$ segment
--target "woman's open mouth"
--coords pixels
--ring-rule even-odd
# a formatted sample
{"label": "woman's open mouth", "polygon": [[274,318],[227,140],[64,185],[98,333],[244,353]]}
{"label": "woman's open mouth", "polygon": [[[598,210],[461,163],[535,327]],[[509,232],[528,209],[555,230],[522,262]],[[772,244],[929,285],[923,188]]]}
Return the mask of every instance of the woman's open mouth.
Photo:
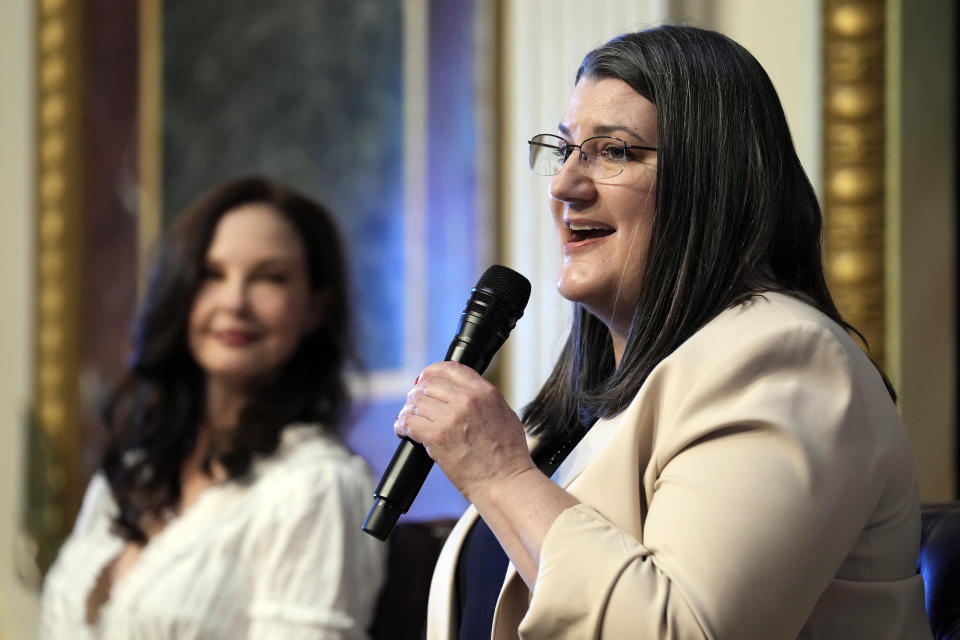
{"label": "woman's open mouth", "polygon": [[590,244],[594,241],[600,240],[614,233],[614,229],[604,224],[591,222],[567,222],[567,226],[569,233],[564,244],[565,249],[574,249]]}

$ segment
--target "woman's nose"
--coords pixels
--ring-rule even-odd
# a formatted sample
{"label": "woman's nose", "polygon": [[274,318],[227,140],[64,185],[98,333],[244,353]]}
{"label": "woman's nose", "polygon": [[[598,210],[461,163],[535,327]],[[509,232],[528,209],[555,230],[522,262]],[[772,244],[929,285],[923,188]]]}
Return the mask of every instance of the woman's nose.
{"label": "woman's nose", "polygon": [[248,293],[246,283],[240,279],[227,279],[220,288],[218,299],[221,306],[234,312],[241,311],[246,308],[248,301]]}
{"label": "woman's nose", "polygon": [[591,179],[586,176],[580,161],[580,155],[576,150],[561,166],[559,173],[553,176],[550,182],[550,194],[553,199],[565,202],[583,201],[592,200],[596,193],[595,185]]}

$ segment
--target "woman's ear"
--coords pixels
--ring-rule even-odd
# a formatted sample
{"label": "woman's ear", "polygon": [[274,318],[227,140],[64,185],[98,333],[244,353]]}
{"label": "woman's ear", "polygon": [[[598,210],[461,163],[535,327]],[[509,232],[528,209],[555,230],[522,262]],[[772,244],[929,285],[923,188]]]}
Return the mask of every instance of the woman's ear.
{"label": "woman's ear", "polygon": [[314,331],[322,325],[326,317],[329,306],[332,296],[330,289],[323,289],[312,292],[306,319],[305,334]]}

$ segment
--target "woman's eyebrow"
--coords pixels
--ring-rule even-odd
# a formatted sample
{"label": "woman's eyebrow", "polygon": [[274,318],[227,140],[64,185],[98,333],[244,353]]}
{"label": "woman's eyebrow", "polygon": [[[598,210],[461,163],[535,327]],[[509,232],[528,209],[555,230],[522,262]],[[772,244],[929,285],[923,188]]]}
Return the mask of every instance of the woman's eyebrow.
{"label": "woman's eyebrow", "polygon": [[[651,144],[649,140],[644,136],[640,134],[630,127],[626,125],[613,124],[615,125],[598,125],[592,128],[592,135],[611,135],[619,133],[621,134],[625,133],[644,144]],[[558,126],[558,131],[567,137],[571,136],[570,130],[568,126],[561,122]]]}
{"label": "woman's eyebrow", "polygon": [[645,137],[626,125],[599,125],[593,128],[593,135],[610,135],[618,133],[625,133],[638,140],[646,144],[650,144]]}
{"label": "woman's eyebrow", "polygon": [[[252,269],[271,268],[287,268],[296,265],[298,259],[286,256],[269,256],[254,257],[247,263],[247,267]],[[204,262],[204,267],[220,267],[228,260],[215,257],[208,257]]]}
{"label": "woman's eyebrow", "polygon": [[253,268],[287,268],[296,264],[297,260],[289,257],[269,256],[254,261]]}

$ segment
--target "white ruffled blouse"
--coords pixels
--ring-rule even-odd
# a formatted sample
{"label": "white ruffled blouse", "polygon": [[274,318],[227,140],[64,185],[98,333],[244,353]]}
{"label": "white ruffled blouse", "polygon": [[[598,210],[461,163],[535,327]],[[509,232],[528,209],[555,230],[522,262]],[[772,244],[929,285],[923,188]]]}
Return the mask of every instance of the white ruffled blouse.
{"label": "white ruffled blouse", "polygon": [[87,600],[105,566],[119,554],[125,542],[109,530],[117,508],[105,479],[99,474],[92,479],[73,530],[44,582],[40,628],[40,640],[99,640],[264,639],[305,640],[366,638],[385,571],[386,545],[361,531],[361,524],[372,501],[373,481],[365,461],[349,452],[336,436],[325,434],[313,425],[294,425],[286,428],[276,453],[254,463],[249,479],[218,484],[204,491],[196,502],[149,541],[134,565],[116,581],[92,628],[86,621]]}

